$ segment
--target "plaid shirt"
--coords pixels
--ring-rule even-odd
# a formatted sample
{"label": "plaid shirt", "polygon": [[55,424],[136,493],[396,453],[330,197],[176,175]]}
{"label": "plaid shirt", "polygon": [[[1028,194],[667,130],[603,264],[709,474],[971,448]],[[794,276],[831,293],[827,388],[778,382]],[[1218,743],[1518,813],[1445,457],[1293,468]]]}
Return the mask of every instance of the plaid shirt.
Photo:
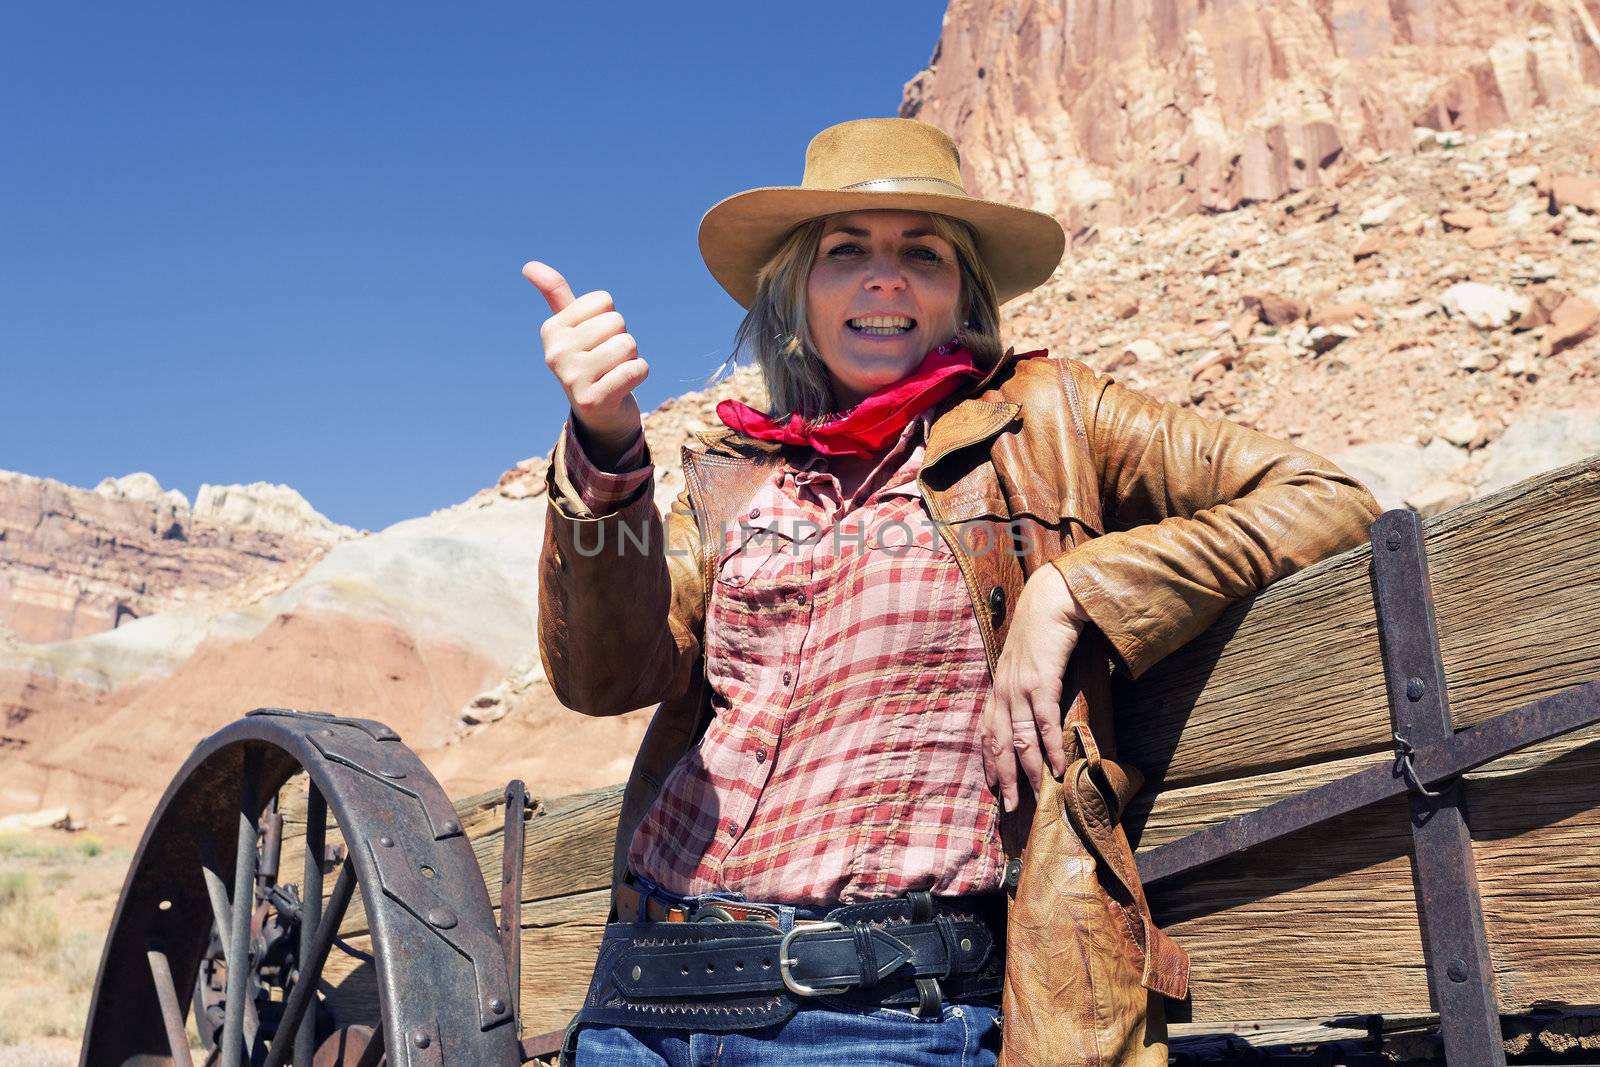
{"label": "plaid shirt", "polygon": [[[814,454],[798,466],[784,464],[750,501],[740,530],[729,531],[719,554],[703,644],[715,715],[701,741],[673,769],[630,843],[631,870],[683,895],[732,890],[758,901],[817,905],[888,897],[923,888],[946,896],[997,890],[1004,875],[997,802],[984,782],[977,726],[991,681],[978,625],[960,568],[926,512],[917,483],[929,417],[914,419],[852,498],[845,501],[824,457]],[[621,474],[597,470],[571,435],[567,443],[571,483],[594,515],[619,507],[651,478],[642,440],[617,464]]]}

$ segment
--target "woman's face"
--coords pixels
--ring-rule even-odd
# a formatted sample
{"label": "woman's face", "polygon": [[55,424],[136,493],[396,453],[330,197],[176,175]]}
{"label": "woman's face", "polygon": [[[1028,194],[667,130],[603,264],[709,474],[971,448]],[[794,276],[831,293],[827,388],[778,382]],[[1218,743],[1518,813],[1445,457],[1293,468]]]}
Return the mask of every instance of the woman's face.
{"label": "woman's face", "polygon": [[934,232],[927,213],[893,210],[866,210],[833,217],[824,229],[807,283],[807,319],[812,343],[828,372],[838,409],[847,409],[881,386],[893,383],[913,371],[929,350],[951,339],[956,334],[960,301],[960,274],[953,247]]}

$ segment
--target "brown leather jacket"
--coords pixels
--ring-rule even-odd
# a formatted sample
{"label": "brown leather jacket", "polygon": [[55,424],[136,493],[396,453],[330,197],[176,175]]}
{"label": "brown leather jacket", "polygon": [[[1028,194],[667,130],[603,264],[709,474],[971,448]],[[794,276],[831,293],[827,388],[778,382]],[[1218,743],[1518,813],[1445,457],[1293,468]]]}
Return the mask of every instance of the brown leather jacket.
{"label": "brown leather jacket", "polygon": [[[919,485],[965,576],[992,668],[1005,642],[1011,611],[1027,577],[1041,565],[1056,565],[1091,618],[1069,660],[1063,706],[1070,766],[1060,781],[1049,777],[1032,813],[1007,818],[1003,834],[1011,864],[1002,1062],[1017,1065],[1166,1065],[1163,995],[1185,996],[1188,958],[1151,920],[1119,814],[1140,783],[1138,771],[1115,762],[1108,671],[1119,668],[1135,678],[1209,626],[1226,606],[1319,559],[1361,543],[1380,510],[1365,488],[1318,455],[1229,422],[1155,400],[1069,359],[1018,359],[1007,351],[978,383],[943,402],[930,429]],[[565,456],[558,445],[539,575],[541,657],[552,688],[562,703],[588,715],[610,715],[659,703],[626,787],[614,855],[616,876],[624,870],[628,842],[669,771],[702,732],[711,712],[699,645],[720,530],[735,527],[742,506],[782,456],[782,447],[721,431],[702,435],[703,449],[684,449],[685,488],[663,522],[648,493],[609,516],[588,515],[565,479]]]}

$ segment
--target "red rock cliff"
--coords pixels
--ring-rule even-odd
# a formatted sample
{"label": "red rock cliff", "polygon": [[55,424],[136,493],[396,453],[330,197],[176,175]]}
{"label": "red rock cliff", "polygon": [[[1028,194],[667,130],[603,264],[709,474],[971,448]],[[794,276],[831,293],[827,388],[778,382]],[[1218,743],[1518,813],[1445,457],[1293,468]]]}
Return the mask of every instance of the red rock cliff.
{"label": "red rock cliff", "polygon": [[1322,184],[1360,150],[1408,151],[1415,127],[1471,131],[1519,118],[1536,106],[1559,102],[1584,83],[1600,83],[1600,0],[950,0],[933,60],[906,86],[900,114],[935,123],[951,133],[961,148],[970,189],[1055,212],[1075,235],[1094,225],[1132,223],[1158,214],[1224,210]]}
{"label": "red rock cliff", "polygon": [[63,641],[109,630],[124,622],[278,574],[291,581],[332,544],[355,533],[318,515],[294,491],[275,486],[205,486],[194,510],[180,493],[164,491],[149,474],[107,480],[94,491],[0,470],[0,635],[8,630],[25,643]]}

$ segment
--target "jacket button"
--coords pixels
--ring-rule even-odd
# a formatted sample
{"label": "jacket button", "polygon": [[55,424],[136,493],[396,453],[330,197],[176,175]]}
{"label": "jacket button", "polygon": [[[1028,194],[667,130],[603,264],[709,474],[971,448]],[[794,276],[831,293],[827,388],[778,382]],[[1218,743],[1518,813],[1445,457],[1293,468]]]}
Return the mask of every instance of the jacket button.
{"label": "jacket button", "polygon": [[1000,586],[993,586],[990,591],[988,597],[988,604],[994,622],[998,623],[1003,618],[1005,610],[1006,596],[1004,589]]}
{"label": "jacket button", "polygon": [[1003,887],[1008,890],[1015,890],[1020,882],[1021,859],[1014,857],[1009,859],[1006,865],[1003,880]]}

